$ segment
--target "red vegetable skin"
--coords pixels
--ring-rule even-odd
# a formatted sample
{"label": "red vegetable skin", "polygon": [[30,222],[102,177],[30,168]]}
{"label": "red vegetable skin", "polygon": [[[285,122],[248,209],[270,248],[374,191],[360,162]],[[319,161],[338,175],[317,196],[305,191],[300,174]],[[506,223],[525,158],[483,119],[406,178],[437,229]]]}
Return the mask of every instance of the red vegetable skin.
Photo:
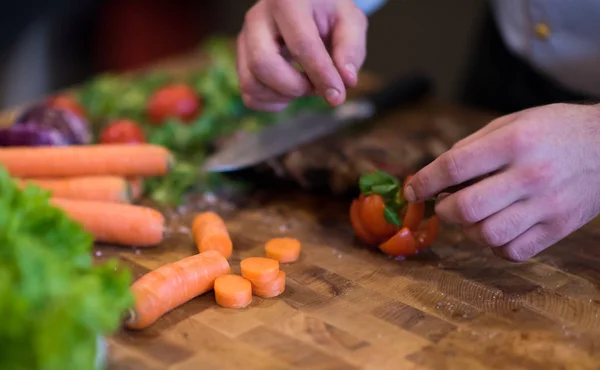
{"label": "red vegetable skin", "polygon": [[126,119],[120,119],[112,122],[101,132],[100,143],[105,144],[119,143],[122,144],[134,144],[146,142],[146,138],[144,133],[140,126],[135,121]]}
{"label": "red vegetable skin", "polygon": [[356,199],[352,201],[350,209],[350,219],[354,232],[359,239],[365,243],[369,245],[377,245],[379,242],[378,238],[367,232],[363,225],[362,221],[360,217],[360,211],[361,203],[359,199]]}
{"label": "red vegetable skin", "polygon": [[418,231],[415,232],[415,238],[417,242],[417,246],[420,251],[430,246],[436,238],[438,234],[440,225],[439,222],[439,218],[435,215],[434,215],[421,225]]}
{"label": "red vegetable skin", "polygon": [[378,238],[388,238],[394,235],[398,231],[398,227],[389,223],[384,217],[385,205],[383,199],[378,194],[373,194],[366,196],[361,195],[359,199],[362,203],[360,209],[360,217],[365,231]]}
{"label": "red vegetable skin", "polygon": [[186,123],[191,121],[197,117],[201,109],[201,99],[192,88],[184,84],[172,84],[158,89],[150,98],[147,107],[147,115],[150,121],[156,125],[161,125],[169,118],[177,118]]}
{"label": "red vegetable skin", "polygon": [[413,255],[417,253],[417,242],[409,228],[404,227],[399,231],[395,235],[385,242],[380,245],[379,249],[387,255],[396,257],[401,256],[406,256]]}
{"label": "red vegetable skin", "polygon": [[81,117],[81,118],[85,118],[86,114],[84,109],[74,97],[67,95],[58,95],[50,97],[46,100],[46,104],[52,107],[69,111]]}

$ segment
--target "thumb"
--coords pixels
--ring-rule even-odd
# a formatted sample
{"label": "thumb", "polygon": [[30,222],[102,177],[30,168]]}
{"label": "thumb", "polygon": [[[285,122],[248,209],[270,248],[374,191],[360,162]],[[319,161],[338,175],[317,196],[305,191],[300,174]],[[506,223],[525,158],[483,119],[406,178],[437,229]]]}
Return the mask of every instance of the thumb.
{"label": "thumb", "polygon": [[340,2],[340,8],[333,28],[332,37],[332,50],[333,60],[346,86],[353,87],[357,84],[358,78],[358,73],[364,62],[366,55],[366,41],[368,25],[368,20],[366,15],[351,1],[347,2]]}

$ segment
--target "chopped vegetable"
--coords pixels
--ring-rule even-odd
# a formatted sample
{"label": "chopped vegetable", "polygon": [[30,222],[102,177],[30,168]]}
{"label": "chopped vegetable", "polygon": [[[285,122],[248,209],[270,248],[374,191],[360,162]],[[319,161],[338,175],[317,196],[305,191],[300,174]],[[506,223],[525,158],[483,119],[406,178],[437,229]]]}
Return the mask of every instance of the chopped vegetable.
{"label": "chopped vegetable", "polygon": [[119,119],[111,122],[105,127],[101,134],[99,141],[103,144],[116,144],[114,143],[132,144],[145,143],[146,141],[145,135],[142,129],[135,121],[128,119]]}
{"label": "chopped vegetable", "polygon": [[263,284],[271,281],[275,279],[280,271],[279,266],[279,262],[271,258],[257,257],[244,258],[240,263],[241,273],[244,278],[255,284]]}
{"label": "chopped vegetable", "polygon": [[265,245],[265,250],[267,257],[276,260],[280,263],[288,263],[297,261],[299,258],[301,247],[300,241],[294,238],[286,237],[281,238],[274,238],[268,241]]}
{"label": "chopped vegetable", "polygon": [[78,200],[72,200],[57,198],[51,198],[51,204],[64,211],[73,219],[82,225],[84,229],[93,235],[96,241],[123,245],[143,247],[157,245],[163,241],[165,229],[165,218],[160,212],[148,207],[124,204]]}
{"label": "chopped vegetable", "polygon": [[213,289],[216,279],[231,272],[230,267],[226,259],[214,250],[187,257],[172,263],[164,265],[146,274],[140,278],[132,285],[131,290],[135,298],[135,303],[125,324],[127,328],[137,330],[146,328],[153,324],[163,315],[196,297]]}
{"label": "chopped vegetable", "polygon": [[59,109],[68,111],[74,114],[83,119],[86,117],[85,111],[82,105],[78,102],[74,96],[68,95],[57,95],[49,97],[46,101],[47,106]]}
{"label": "chopped vegetable", "polygon": [[99,369],[97,362],[97,339],[110,335],[118,328],[122,315],[133,302],[129,289],[131,279],[130,272],[118,265],[116,260],[94,264],[92,256],[92,236],[63,212],[48,203],[49,194],[35,186],[29,186],[21,190],[4,169],[0,169],[0,265],[0,315],[3,319],[0,328],[0,369],[52,370],[75,369]]}
{"label": "chopped vegetable", "polygon": [[251,282],[241,276],[230,274],[228,275],[224,275],[217,278],[214,283],[215,300],[219,306],[226,308],[238,309],[247,307],[252,301],[252,287]]}
{"label": "chopped vegetable", "polygon": [[274,280],[265,283],[259,284],[252,284],[252,288],[253,294],[259,297],[266,298],[272,298],[281,295],[285,291],[286,281],[286,275],[284,271],[280,270],[279,274],[277,276]]}
{"label": "chopped vegetable", "polygon": [[78,116],[70,111],[63,110],[45,105],[34,105],[24,110],[15,120],[11,127],[18,127],[22,125],[32,126],[42,130],[54,130],[62,136],[67,144],[76,145],[89,144],[92,140],[92,134],[88,122],[85,118]]}
{"label": "chopped vegetable", "polygon": [[68,145],[68,142],[64,135],[55,129],[46,127],[42,128],[33,124],[23,124],[18,126],[14,125],[0,129],[0,147],[19,146],[61,146]]}
{"label": "chopped vegetable", "polygon": [[172,118],[188,123],[197,117],[201,110],[201,98],[190,86],[180,83],[174,83],[160,88],[151,95],[147,107],[147,115],[151,123],[155,125],[162,125],[167,119]]}
{"label": "chopped vegetable", "polygon": [[113,176],[91,176],[89,177],[51,178],[31,178],[19,180],[20,185],[32,184],[50,192],[53,197],[68,199],[86,200],[123,203],[129,203],[131,199],[131,191],[128,182],[123,177]]}
{"label": "chopped vegetable", "polygon": [[144,182],[144,178],[139,176],[135,177],[131,177],[127,179],[131,193],[131,200],[133,201],[137,201],[141,198],[143,194]]}
{"label": "chopped vegetable", "polygon": [[195,242],[199,252],[204,252],[210,250],[215,250],[228,259],[232,256],[232,241],[225,224],[222,218],[217,214],[213,212],[205,212],[196,216],[193,221],[192,227],[192,231]]}
{"label": "chopped vegetable", "polygon": [[87,176],[99,175],[132,176],[147,176],[162,175],[168,172],[171,162],[171,156],[168,150],[162,147],[148,144],[142,144],[133,146],[125,144],[113,144],[109,145],[94,145],[63,147],[14,147],[0,148],[0,164],[4,165],[12,175],[25,178],[38,177]]}
{"label": "chopped vegetable", "polygon": [[[359,181],[361,192],[360,196],[352,201],[350,208],[350,222],[357,237],[366,244],[373,245],[378,245],[380,250],[391,256],[407,256],[416,254],[431,245],[436,238],[439,227],[439,219],[434,215],[422,224],[425,214],[425,202],[409,203],[404,199],[399,181],[387,173],[379,170],[362,176]],[[409,175],[404,182],[405,185],[410,178]]]}

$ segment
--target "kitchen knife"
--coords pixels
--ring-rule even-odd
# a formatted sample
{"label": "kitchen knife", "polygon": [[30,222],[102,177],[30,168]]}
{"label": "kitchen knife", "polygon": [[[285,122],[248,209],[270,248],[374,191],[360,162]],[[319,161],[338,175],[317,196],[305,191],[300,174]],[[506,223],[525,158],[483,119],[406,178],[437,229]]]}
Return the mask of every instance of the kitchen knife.
{"label": "kitchen knife", "polygon": [[411,75],[400,78],[381,91],[369,94],[361,98],[347,102],[340,106],[326,112],[310,112],[300,113],[288,121],[275,124],[225,147],[208,158],[204,163],[203,169],[207,172],[224,172],[233,171],[256,165],[267,160],[281,155],[304,144],[309,143],[333,133],[343,128],[369,119],[422,97],[430,91],[432,84],[430,79],[421,75]]}

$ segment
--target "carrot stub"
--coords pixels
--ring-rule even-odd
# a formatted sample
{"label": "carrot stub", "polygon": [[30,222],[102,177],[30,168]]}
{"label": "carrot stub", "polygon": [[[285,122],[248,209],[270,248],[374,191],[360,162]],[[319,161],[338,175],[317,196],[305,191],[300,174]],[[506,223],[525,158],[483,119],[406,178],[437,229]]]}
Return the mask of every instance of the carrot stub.
{"label": "carrot stub", "polygon": [[196,246],[200,252],[211,250],[215,250],[222,254],[228,260],[232,254],[232,242],[224,221],[219,215],[213,212],[205,212],[195,216],[192,226],[192,232]]}
{"label": "carrot stub", "polygon": [[258,257],[249,257],[240,262],[241,275],[255,284],[263,284],[271,281],[275,279],[279,272],[279,261],[270,258]]}
{"label": "carrot stub", "polygon": [[49,191],[52,196],[60,198],[122,203],[129,203],[131,199],[131,190],[128,182],[123,177],[113,176],[81,176],[83,177],[61,178],[36,178],[18,179],[18,182],[21,187],[31,184],[45,190]]}
{"label": "carrot stub", "polygon": [[172,157],[168,149],[160,146],[149,144],[130,145],[126,144],[104,144],[102,145],[50,146],[28,147],[8,147],[0,148],[0,162],[12,176],[25,178],[44,177],[58,177],[97,176],[108,175],[129,177],[138,176],[156,176],[165,175],[170,169]]}
{"label": "carrot stub", "polygon": [[225,308],[243,308],[248,306],[252,300],[252,286],[250,281],[241,276],[230,274],[228,275],[220,276],[215,280],[214,285],[215,299],[218,305]]}
{"label": "carrot stub", "polygon": [[154,209],[147,207],[125,204],[78,200],[72,200],[53,197],[49,202],[54,206],[62,210],[75,221],[81,224],[84,229],[93,235],[96,241],[123,245],[140,246],[153,246],[162,242],[165,229],[165,218],[161,213]]}
{"label": "carrot stub", "polygon": [[252,284],[252,290],[254,295],[264,298],[272,298],[281,295],[285,291],[286,279],[286,273],[281,269],[276,278],[269,282],[262,284]]}
{"label": "carrot stub", "polygon": [[134,307],[130,310],[128,318],[125,323],[126,327],[133,329],[143,329],[149,326],[166,313],[180,306],[193,298],[213,289],[216,279],[231,272],[230,267],[226,259],[217,252],[213,251],[203,252],[162,266],[144,275],[132,285],[131,290],[135,300]]}
{"label": "carrot stub", "polygon": [[282,263],[288,263],[298,261],[301,248],[301,245],[300,241],[294,238],[285,237],[283,238],[274,238],[268,241],[265,245],[265,252],[268,257],[276,260]]}

